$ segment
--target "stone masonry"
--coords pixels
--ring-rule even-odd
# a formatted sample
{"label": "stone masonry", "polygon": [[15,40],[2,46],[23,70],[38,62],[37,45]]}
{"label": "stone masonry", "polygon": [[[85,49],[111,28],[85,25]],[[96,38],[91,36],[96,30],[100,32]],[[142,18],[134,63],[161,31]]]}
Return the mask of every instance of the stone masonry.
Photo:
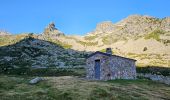
{"label": "stone masonry", "polygon": [[95,69],[95,62],[96,60],[100,60],[100,70],[98,74],[100,74],[100,76],[98,80],[105,80],[122,79],[135,79],[136,77],[136,70],[135,61],[137,60],[121,57],[122,56],[113,55],[109,53],[103,53],[98,51],[90,55],[89,56],[86,61],[86,70],[87,74],[86,75],[87,79],[94,80],[96,80],[95,75],[96,74]]}

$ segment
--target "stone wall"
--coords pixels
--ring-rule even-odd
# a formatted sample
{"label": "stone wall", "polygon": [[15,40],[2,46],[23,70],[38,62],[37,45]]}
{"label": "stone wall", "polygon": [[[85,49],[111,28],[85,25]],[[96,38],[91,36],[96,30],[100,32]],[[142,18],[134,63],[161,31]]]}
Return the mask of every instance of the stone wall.
{"label": "stone wall", "polygon": [[104,80],[121,79],[135,79],[136,77],[136,72],[135,61],[123,58],[123,57],[112,56],[108,56],[100,54],[96,54],[92,56],[86,60],[86,68],[87,76],[86,74],[87,79],[90,79],[95,80],[95,60],[100,59],[100,80]]}
{"label": "stone wall", "polygon": [[110,64],[111,62],[110,66],[111,64],[112,75],[111,79],[135,79],[136,77],[136,70],[135,61],[124,58],[122,58],[115,56],[116,57],[112,56],[111,59]]}
{"label": "stone wall", "polygon": [[168,85],[170,85],[170,76],[157,75],[149,74],[138,73],[137,76],[142,77],[148,78],[154,81],[155,81],[167,84]]}
{"label": "stone wall", "polygon": [[[104,73],[106,73],[108,70],[109,72],[109,66],[106,66],[106,68],[102,67],[109,62],[108,61],[107,59],[109,59],[109,57],[104,55],[98,54],[95,55],[91,57],[86,60],[86,74],[87,72],[86,77],[89,79],[95,80],[95,68],[94,70],[95,64],[95,60],[100,59],[100,73],[101,71],[100,75],[100,79],[102,79],[104,77]],[[101,72],[104,71],[105,71],[105,72]]]}

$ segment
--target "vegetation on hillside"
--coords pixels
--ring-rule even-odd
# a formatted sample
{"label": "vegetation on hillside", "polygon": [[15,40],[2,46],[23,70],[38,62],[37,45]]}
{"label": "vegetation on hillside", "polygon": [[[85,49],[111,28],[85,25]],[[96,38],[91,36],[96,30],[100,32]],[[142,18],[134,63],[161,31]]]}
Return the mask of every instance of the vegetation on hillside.
{"label": "vegetation on hillside", "polygon": [[85,36],[84,39],[90,41],[91,41],[98,37],[99,36],[95,35],[93,36]]}
{"label": "vegetation on hillside", "polygon": [[148,39],[154,39],[158,41],[160,41],[160,35],[165,33],[163,30],[157,29],[152,32],[144,36],[146,37],[143,38]]}
{"label": "vegetation on hillside", "polygon": [[96,42],[87,42],[81,41],[77,41],[75,42],[79,43],[84,46],[94,46],[98,44],[97,40]]}
{"label": "vegetation on hillside", "polygon": [[29,80],[30,80],[34,77],[22,76],[14,76],[0,75],[0,99],[3,100],[116,100],[134,100],[139,99],[143,100],[154,99],[169,99],[170,97],[170,87],[167,85],[154,82],[150,80],[143,79],[131,80],[123,80],[103,81],[91,81],[83,80],[79,78],[69,76],[59,77],[44,77],[46,81],[42,81],[36,85],[32,85],[28,84]]}

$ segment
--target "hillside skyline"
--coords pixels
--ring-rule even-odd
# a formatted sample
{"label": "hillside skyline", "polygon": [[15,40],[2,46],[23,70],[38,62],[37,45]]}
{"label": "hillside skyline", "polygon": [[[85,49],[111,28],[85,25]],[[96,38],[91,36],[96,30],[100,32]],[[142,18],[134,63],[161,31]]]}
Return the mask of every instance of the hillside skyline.
{"label": "hillside skyline", "polygon": [[114,1],[108,0],[107,2],[103,0],[101,1],[94,0],[92,1],[89,0],[83,1],[74,0],[70,1],[61,1],[57,0],[57,1],[52,0],[48,1],[38,1],[38,0],[33,2],[33,0],[28,1],[24,1],[18,0],[13,1],[5,0],[7,1],[2,1],[0,5],[3,9],[0,10],[1,11],[0,16],[0,23],[1,21],[0,28],[1,30],[5,30],[11,33],[16,34],[22,33],[26,32],[41,33],[44,31],[44,27],[46,27],[50,22],[54,22],[57,28],[61,31],[67,35],[84,35],[89,32],[93,31],[98,23],[105,21],[111,21],[114,23],[118,22],[123,19],[131,15],[137,14],[142,15],[147,15],[159,18],[169,17],[170,15],[168,12],[170,9],[168,6],[170,3],[168,0],[164,0],[164,2],[160,0],[156,1],[151,0],[149,1],[146,0],[142,1]]}

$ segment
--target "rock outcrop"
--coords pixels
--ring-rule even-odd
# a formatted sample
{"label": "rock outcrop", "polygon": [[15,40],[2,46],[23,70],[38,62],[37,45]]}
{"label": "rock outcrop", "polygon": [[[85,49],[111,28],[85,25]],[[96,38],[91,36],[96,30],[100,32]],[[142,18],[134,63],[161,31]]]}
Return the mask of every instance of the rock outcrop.
{"label": "rock outcrop", "polygon": [[170,77],[169,76],[157,75],[153,74],[155,75],[151,74],[148,74],[138,73],[137,76],[140,77],[148,78],[154,81],[163,83],[169,85],[170,85]]}
{"label": "rock outcrop", "polygon": [[26,37],[26,38],[14,44],[9,45],[0,47],[0,65],[1,67],[5,67],[7,66],[11,68],[17,67],[18,68],[22,67],[31,68],[29,67],[36,68],[46,68],[53,67],[57,68],[74,67],[78,66],[83,65],[85,64],[84,53],[85,52],[81,52],[69,49],[66,49],[59,45],[48,41],[38,39],[31,37]]}
{"label": "rock outcrop", "polygon": [[60,31],[56,28],[54,23],[53,22],[49,24],[44,30],[43,34],[47,36],[59,36],[64,35],[64,33]]}
{"label": "rock outcrop", "polygon": [[29,84],[35,84],[39,83],[39,82],[44,80],[44,79],[40,77],[37,77],[29,81]]}

